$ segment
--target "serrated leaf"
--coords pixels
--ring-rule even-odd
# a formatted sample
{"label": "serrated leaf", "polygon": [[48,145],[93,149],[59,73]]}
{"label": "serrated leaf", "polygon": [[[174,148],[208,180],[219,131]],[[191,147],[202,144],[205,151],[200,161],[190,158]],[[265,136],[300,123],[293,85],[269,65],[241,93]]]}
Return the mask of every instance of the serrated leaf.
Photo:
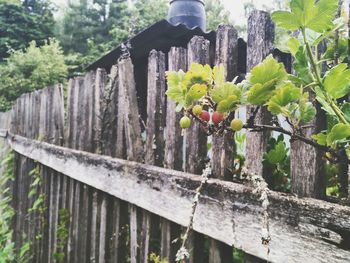
{"label": "serrated leaf", "polygon": [[213,88],[215,89],[210,90],[210,95],[215,103],[219,103],[223,100],[227,99],[231,96],[236,96],[238,100],[240,99],[241,95],[241,91],[235,84],[231,83],[226,83],[221,86]]}
{"label": "serrated leaf", "polygon": [[276,144],[275,148],[271,150],[267,153],[264,156],[267,161],[272,164],[276,164],[280,163],[286,158],[287,154],[287,150],[283,141],[281,141]]}
{"label": "serrated leaf", "polygon": [[203,65],[196,63],[192,63],[189,70],[186,72],[183,81],[183,86],[184,86],[188,89],[189,89],[195,84],[204,84],[202,83],[211,84],[212,82],[212,70],[210,66],[208,65]]}
{"label": "serrated leaf", "polygon": [[292,83],[287,83],[275,90],[274,94],[270,99],[267,104],[268,105],[268,109],[271,113],[275,115],[279,114],[283,112],[283,107],[292,102],[298,101],[301,96],[301,92],[299,88],[295,87]]}
{"label": "serrated leaf", "polygon": [[349,90],[350,72],[349,68],[348,70],[347,68],[347,64],[343,63],[342,63],[331,69],[327,74],[324,79],[324,86],[327,92],[335,99],[341,98],[347,94]]}
{"label": "serrated leaf", "polygon": [[331,131],[327,136],[327,145],[334,147],[339,142],[344,140],[350,136],[350,126],[349,124],[345,124],[339,123],[333,127]]}
{"label": "serrated leaf", "polygon": [[186,90],[184,90],[182,86],[182,82],[184,79],[185,73],[181,70],[177,72],[166,72],[167,81],[168,85],[168,89],[166,92],[166,94],[169,98],[177,103],[184,104]]}
{"label": "serrated leaf", "polygon": [[191,105],[191,104],[197,100],[201,99],[206,94],[207,90],[207,86],[203,84],[194,84],[189,90],[186,95],[186,105],[187,107]]}
{"label": "serrated leaf", "polygon": [[332,27],[335,16],[338,9],[338,0],[319,0],[317,4],[315,6],[315,10],[311,13],[313,13],[312,17],[308,22],[306,26],[311,29],[317,32],[321,33]]}
{"label": "serrated leaf", "polygon": [[213,79],[215,83],[215,85],[222,85],[225,81],[225,69],[223,65],[221,64],[216,66],[213,69]]}
{"label": "serrated leaf", "polygon": [[312,82],[312,78],[310,75],[310,73],[308,61],[305,48],[302,46],[301,45],[295,55],[295,60],[293,64],[293,67],[298,77],[302,80],[303,84],[308,84]]}
{"label": "serrated leaf", "polygon": [[290,30],[298,30],[300,26],[298,22],[295,18],[291,12],[285,11],[276,11],[272,13],[272,18],[275,23],[279,26],[285,29]]}
{"label": "serrated leaf", "polygon": [[[339,60],[342,62],[347,58],[348,50],[348,40],[346,39],[340,39],[339,38],[337,51]],[[323,59],[328,59],[333,60],[335,56],[335,43],[330,43],[328,46],[326,51],[324,55],[323,54]]]}
{"label": "serrated leaf", "polygon": [[312,137],[318,144],[323,145],[327,145],[327,134],[325,133],[320,133],[312,135]]}
{"label": "serrated leaf", "polygon": [[272,55],[270,55],[262,62],[254,67],[253,68],[248,78],[248,81],[253,85],[258,83],[263,85],[268,83],[272,85],[274,85],[280,81],[286,79],[287,75],[287,73],[284,67],[283,63],[279,63],[274,59]]}
{"label": "serrated leaf", "polygon": [[183,104],[185,100],[185,97],[186,91],[184,90],[180,87],[169,87],[167,91],[166,90],[166,95],[172,100],[179,104]]}
{"label": "serrated leaf", "polygon": [[316,100],[322,105],[322,109],[324,110],[330,115],[336,116],[336,115],[334,111],[326,100],[322,91],[319,87],[315,87],[314,92],[315,90],[316,96]]}
{"label": "serrated leaf", "polygon": [[308,93],[304,93],[302,97],[300,98],[299,102],[299,106],[295,113],[295,117],[300,121],[306,123],[307,123],[314,119],[315,116],[317,111],[316,110],[316,109],[313,105],[309,100],[309,95]]}
{"label": "serrated leaf", "polygon": [[218,103],[217,111],[221,113],[229,112],[233,111],[237,108],[237,104],[239,103],[238,97],[236,95],[232,95],[227,98],[227,99],[220,101],[219,105]]}
{"label": "serrated leaf", "polygon": [[315,0],[292,0],[290,3],[291,11],[278,11],[273,13],[272,16],[277,25],[288,30],[296,30],[300,28],[309,28],[316,32],[321,33],[332,27],[334,18],[338,7],[338,0],[320,0],[315,4]]}
{"label": "serrated leaf", "polygon": [[287,45],[289,50],[293,56],[295,56],[299,49],[300,45],[300,43],[298,39],[294,37],[291,37],[288,42]]}

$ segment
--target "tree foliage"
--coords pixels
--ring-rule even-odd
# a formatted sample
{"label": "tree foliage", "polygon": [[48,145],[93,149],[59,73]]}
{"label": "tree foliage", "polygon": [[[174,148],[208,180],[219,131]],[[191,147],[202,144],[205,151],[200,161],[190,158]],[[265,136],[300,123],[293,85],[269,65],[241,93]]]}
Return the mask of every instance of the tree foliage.
{"label": "tree foliage", "polygon": [[12,102],[22,94],[28,92],[59,83],[63,83],[66,79],[67,75],[67,67],[65,64],[63,52],[56,40],[51,39],[40,47],[37,47],[36,42],[32,41],[29,46],[24,51],[20,50],[12,52],[9,58],[6,59],[6,64],[0,65],[0,111],[6,110],[10,107]]}
{"label": "tree foliage", "polygon": [[18,0],[0,0],[0,62],[9,56],[11,50],[17,50],[26,48],[32,40],[36,41],[38,45],[44,44],[45,40],[53,36],[54,28],[53,7],[49,1],[39,0],[24,1],[23,3]]}

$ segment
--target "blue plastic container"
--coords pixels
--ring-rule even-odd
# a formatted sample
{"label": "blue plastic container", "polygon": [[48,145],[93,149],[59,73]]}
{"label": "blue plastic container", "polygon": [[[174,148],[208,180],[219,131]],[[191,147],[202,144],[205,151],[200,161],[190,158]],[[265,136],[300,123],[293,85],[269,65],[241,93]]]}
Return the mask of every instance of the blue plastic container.
{"label": "blue plastic container", "polygon": [[183,24],[189,28],[200,27],[205,33],[206,29],[206,17],[204,1],[202,0],[170,0],[170,6],[168,14],[168,20],[172,25]]}

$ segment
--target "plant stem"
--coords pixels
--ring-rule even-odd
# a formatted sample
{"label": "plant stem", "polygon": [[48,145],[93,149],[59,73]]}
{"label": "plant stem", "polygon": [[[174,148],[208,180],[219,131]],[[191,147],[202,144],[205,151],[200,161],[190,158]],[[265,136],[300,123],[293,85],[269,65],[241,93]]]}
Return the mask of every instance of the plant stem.
{"label": "plant stem", "polygon": [[306,38],[306,35],[305,28],[302,28],[301,30],[306,48],[307,54],[309,58],[314,75],[321,89],[325,94],[326,99],[330,106],[333,110],[340,121],[345,124],[348,124],[347,120],[345,119],[344,115],[337,105],[334,102],[328,95],[324,88],[316,61],[315,60],[311,47]]}

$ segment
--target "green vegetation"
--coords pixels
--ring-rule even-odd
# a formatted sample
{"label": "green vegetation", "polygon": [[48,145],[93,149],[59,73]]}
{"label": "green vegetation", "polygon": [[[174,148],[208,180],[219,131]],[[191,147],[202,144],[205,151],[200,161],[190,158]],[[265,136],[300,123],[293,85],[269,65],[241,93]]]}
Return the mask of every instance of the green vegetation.
{"label": "green vegetation", "polygon": [[6,111],[12,104],[12,102],[22,94],[46,87],[58,83],[65,82],[67,77],[67,66],[65,65],[63,52],[56,40],[50,39],[41,46],[37,47],[34,41],[30,43],[29,47],[24,50],[13,51],[8,59],[6,59],[6,64],[0,65],[0,111]]}
{"label": "green vegetation", "polygon": [[14,249],[14,243],[10,240],[12,240],[12,232],[11,225],[12,219],[15,213],[11,205],[12,197],[9,188],[9,183],[13,180],[14,170],[14,154],[11,152],[6,155],[0,162],[0,167],[4,167],[3,173],[0,177],[0,192],[1,190],[0,199],[0,254],[0,263],[10,262],[14,260],[15,256],[13,249]]}

